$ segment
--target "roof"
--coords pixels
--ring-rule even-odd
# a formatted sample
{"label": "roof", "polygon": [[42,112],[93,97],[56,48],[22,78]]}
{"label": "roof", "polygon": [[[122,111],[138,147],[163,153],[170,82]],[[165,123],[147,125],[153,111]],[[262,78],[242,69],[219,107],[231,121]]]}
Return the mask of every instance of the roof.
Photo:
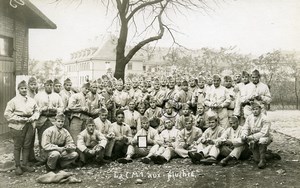
{"label": "roof", "polygon": [[8,1],[4,1],[4,2],[1,0],[1,6],[3,5],[5,11],[5,9],[12,14],[14,14],[20,19],[25,19],[26,25],[27,23],[28,28],[48,29],[56,29],[57,27],[55,23],[54,23],[46,16],[34,5],[28,0],[22,0],[24,1],[24,5],[17,5],[16,9],[10,6]]}

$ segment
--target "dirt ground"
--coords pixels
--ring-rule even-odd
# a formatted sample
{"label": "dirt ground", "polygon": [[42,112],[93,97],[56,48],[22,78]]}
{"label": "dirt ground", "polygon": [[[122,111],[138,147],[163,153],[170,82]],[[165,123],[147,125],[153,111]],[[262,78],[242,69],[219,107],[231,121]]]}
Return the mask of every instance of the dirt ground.
{"label": "dirt ground", "polygon": [[[300,172],[300,111],[273,111],[268,113],[272,122],[274,142],[268,147],[273,151],[278,152],[283,159],[279,160],[269,161],[267,168],[262,170],[258,169],[255,163],[250,160],[242,161],[237,164],[233,164],[226,167],[222,167],[218,164],[213,166],[195,165],[191,163],[189,159],[174,159],[169,163],[161,166],[152,164],[146,165],[137,161],[125,165],[113,163],[99,167],[91,165],[86,167],[67,170],[74,173],[76,178],[82,179],[82,183],[74,184],[40,184],[36,182],[36,178],[45,173],[45,167],[37,167],[35,172],[31,174],[26,173],[18,177],[14,173],[14,171],[0,173],[0,188],[5,188],[14,187],[18,188],[47,187],[78,187],[82,188],[103,187],[170,187],[243,187],[300,187],[300,180],[299,182]],[[10,139],[2,136],[0,139],[0,162],[4,160],[10,160],[12,157],[12,144]],[[136,179],[142,179],[141,185],[136,183]]]}

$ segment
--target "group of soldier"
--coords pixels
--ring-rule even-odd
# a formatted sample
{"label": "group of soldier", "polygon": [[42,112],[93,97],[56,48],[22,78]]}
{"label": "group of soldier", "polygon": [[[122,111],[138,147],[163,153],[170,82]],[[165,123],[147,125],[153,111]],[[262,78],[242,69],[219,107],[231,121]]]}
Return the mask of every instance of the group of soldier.
{"label": "group of soldier", "polygon": [[[226,76],[222,78],[216,74],[212,76],[183,79],[176,77],[161,77],[125,79],[125,83],[121,80],[111,79],[105,75],[95,81],[84,83],[79,90],[72,87],[72,81],[67,78],[62,84],[57,80],[46,80],[43,84],[43,89],[37,89],[37,81],[33,76],[27,82],[23,81],[18,84],[18,95],[8,102],[4,115],[7,120],[14,143],[14,158],[16,165],[16,174],[20,176],[24,172],[33,172],[34,170],[30,162],[38,162],[44,164],[49,172],[61,168],[67,168],[74,165],[81,166],[91,162],[102,164],[112,161],[116,161],[120,163],[130,163],[135,158],[146,164],[152,163],[163,164],[169,162],[173,157],[190,158],[193,164],[215,164],[221,159],[220,164],[225,166],[231,161],[249,158],[251,154],[260,168],[266,168],[267,147],[272,141],[270,130],[270,123],[267,117],[266,108],[271,103],[271,96],[268,86],[260,81],[260,72],[255,70],[249,74],[245,71],[234,76]],[[33,149],[36,136],[38,138],[39,152],[36,156]]]}

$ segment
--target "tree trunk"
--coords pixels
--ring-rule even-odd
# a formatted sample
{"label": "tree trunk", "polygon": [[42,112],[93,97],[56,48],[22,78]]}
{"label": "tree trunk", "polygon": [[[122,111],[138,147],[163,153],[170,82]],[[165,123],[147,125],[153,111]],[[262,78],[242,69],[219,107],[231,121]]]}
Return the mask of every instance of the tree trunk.
{"label": "tree trunk", "polygon": [[116,64],[115,69],[114,76],[116,79],[120,79],[121,78],[124,82],[125,72],[126,63],[122,62],[125,60],[120,59],[116,59]]}

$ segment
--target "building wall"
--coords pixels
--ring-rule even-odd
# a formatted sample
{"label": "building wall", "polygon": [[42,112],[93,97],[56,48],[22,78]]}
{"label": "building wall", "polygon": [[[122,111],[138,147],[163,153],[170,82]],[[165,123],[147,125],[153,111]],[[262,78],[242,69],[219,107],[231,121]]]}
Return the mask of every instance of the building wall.
{"label": "building wall", "polygon": [[[84,79],[87,75],[89,78],[89,80],[94,80],[99,78],[103,75],[106,74],[108,69],[111,69],[113,73],[115,69],[115,61],[109,60],[105,60],[95,59],[93,60],[89,60],[77,62],[72,62],[65,64],[65,70],[66,74],[65,78],[69,78],[72,80],[74,87],[79,87],[84,83]],[[141,61],[131,61],[130,63],[126,65],[126,74],[133,73],[139,74],[143,72],[143,62]]]}
{"label": "building wall", "polygon": [[12,11],[8,11],[8,7],[3,4],[7,1],[0,1],[0,36],[8,37],[13,40],[13,57],[0,56],[0,134],[4,133],[9,131],[6,120],[3,115],[6,105],[9,100],[15,96],[16,75],[22,75],[28,73],[28,28],[25,23],[24,19],[20,16],[16,18]]}

